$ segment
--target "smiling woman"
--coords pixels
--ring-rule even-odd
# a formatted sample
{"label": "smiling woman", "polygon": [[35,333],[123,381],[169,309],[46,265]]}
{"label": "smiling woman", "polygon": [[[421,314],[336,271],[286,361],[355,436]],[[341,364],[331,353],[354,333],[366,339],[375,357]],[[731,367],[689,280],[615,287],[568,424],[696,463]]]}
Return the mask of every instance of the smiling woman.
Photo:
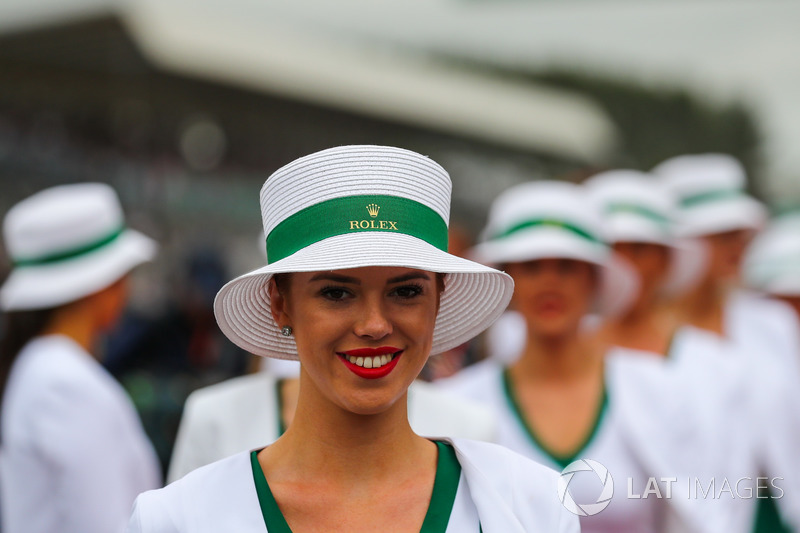
{"label": "smiling woman", "polygon": [[139,496],[129,527],[130,532],[278,531],[311,532],[391,531],[406,532],[577,532],[577,520],[559,504],[556,474],[498,446],[458,439],[429,440],[414,433],[408,422],[407,391],[430,355],[462,344],[488,327],[506,307],[514,288],[510,276],[446,253],[451,182],[445,170],[430,159],[403,149],[374,146],[348,146],[311,154],[278,170],[264,183],[261,199],[269,265],[229,282],[218,294],[214,308],[220,328],[234,343],[258,355],[301,361],[299,397],[293,423],[275,443],[198,469],[166,488]]}

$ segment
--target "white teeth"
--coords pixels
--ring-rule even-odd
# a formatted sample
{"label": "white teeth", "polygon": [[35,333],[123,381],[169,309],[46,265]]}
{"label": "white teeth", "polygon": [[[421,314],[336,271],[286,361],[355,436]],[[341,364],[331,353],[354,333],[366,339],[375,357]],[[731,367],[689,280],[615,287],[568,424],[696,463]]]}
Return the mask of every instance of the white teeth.
{"label": "white teeth", "polygon": [[395,354],[386,354],[382,355],[377,355],[374,357],[357,357],[353,355],[349,355],[345,356],[352,364],[366,368],[379,368],[392,362]]}
{"label": "white teeth", "polygon": [[388,354],[372,357],[365,357],[345,356],[350,363],[369,369],[382,367],[392,361],[394,355]]}

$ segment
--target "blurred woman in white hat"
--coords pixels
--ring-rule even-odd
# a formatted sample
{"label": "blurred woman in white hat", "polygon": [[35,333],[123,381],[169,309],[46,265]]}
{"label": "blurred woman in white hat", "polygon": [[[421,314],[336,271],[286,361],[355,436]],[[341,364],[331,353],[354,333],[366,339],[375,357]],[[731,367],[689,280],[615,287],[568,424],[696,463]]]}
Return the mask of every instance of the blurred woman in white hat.
{"label": "blurred woman in white hat", "polygon": [[[728,364],[715,366],[698,385],[719,395],[716,402],[708,401],[697,407],[709,413],[718,412],[706,425],[708,432],[717,434],[718,448],[725,446],[727,454],[715,454],[716,464],[731,477],[755,477],[766,474],[782,477],[794,475],[773,469],[760,433],[780,435],[780,427],[793,427],[789,420],[778,422],[773,415],[783,410],[766,408],[784,395],[787,385],[784,378],[796,367],[797,355],[800,351],[800,338],[796,318],[788,306],[742,288],[742,270],[747,246],[767,222],[767,211],[758,201],[746,194],[746,176],[742,165],[733,157],[722,154],[681,155],[661,163],[652,171],[661,177],[662,183],[679,197],[678,230],[680,236],[696,240],[706,248],[707,266],[698,284],[677,302],[677,309],[685,323],[713,333],[726,342]],[[775,510],[770,497],[733,500],[726,514],[732,519],[725,528],[730,531],[761,531]],[[772,486],[772,495],[781,491]]]}
{"label": "blurred woman in white hat", "polygon": [[[514,303],[525,323],[526,342],[519,359],[506,368],[489,361],[473,366],[451,379],[438,382],[445,388],[490,406],[498,419],[498,442],[553,469],[575,468],[584,458],[600,463],[606,470],[596,472],[604,486],[601,493],[593,476],[571,477],[568,486],[575,512],[581,515],[582,532],[658,532],[667,515],[690,528],[691,517],[667,505],[683,505],[684,499],[627,499],[625,489],[609,491],[606,471],[620,484],[629,478],[629,490],[642,495],[649,477],[666,476],[668,463],[653,452],[652,442],[662,437],[657,423],[638,424],[662,415],[649,409],[647,398],[660,394],[675,394],[679,399],[660,408],[668,411],[682,404],[682,396],[660,374],[661,360],[653,354],[632,355],[618,348],[609,351],[582,323],[591,311],[607,317],[622,313],[636,296],[636,275],[615,257],[604,241],[601,213],[583,187],[563,182],[536,182],[516,186],[504,192],[492,203],[483,242],[474,248],[474,257],[485,263],[502,267],[515,281]],[[648,434],[643,428],[654,428],[658,432]]]}
{"label": "blurred woman in white hat", "polygon": [[750,355],[761,360],[783,365],[800,351],[800,338],[795,328],[791,311],[785,306],[741,289],[741,267],[746,247],[767,221],[766,209],[757,201],[745,193],[746,177],[742,165],[731,156],[720,154],[681,155],[661,163],[653,171],[678,198],[678,237],[696,240],[706,248],[707,266],[697,285],[678,302],[678,310],[685,322],[727,338],[744,349]]}
{"label": "blurred woman in white hat", "polygon": [[128,396],[92,355],[96,339],[114,324],[125,302],[127,274],[133,267],[152,258],[157,247],[151,239],[126,227],[116,193],[105,184],[85,183],[48,188],[20,202],[7,213],[4,222],[4,239],[14,268],[0,290],[0,306],[4,314],[3,337],[0,347],[0,393],[2,400],[0,435],[0,493],[2,497],[2,530],[7,533],[75,532],[80,533],[123,531],[133,500],[141,492],[161,485],[156,458]]}
{"label": "blurred woman in white hat", "polygon": [[746,252],[743,269],[744,280],[747,286],[784,302],[792,307],[800,320],[800,213],[792,212],[779,217],[770,222],[769,226],[755,239]]}
{"label": "blurred woman in white hat", "polygon": [[[765,470],[785,478],[785,489],[783,497],[776,501],[782,519],[796,531],[800,529],[800,456],[797,452],[800,447],[800,380],[800,352],[768,383],[761,387],[756,412],[761,426],[754,434],[760,437],[758,450]],[[777,218],[753,241],[746,253],[743,269],[743,276],[747,286],[768,296],[784,302],[794,309],[797,319],[795,327],[800,328],[800,214],[790,213]]]}
{"label": "blurred woman in white hat", "polygon": [[[635,304],[624,314],[605,323],[598,333],[602,341],[609,344],[659,353],[667,357],[665,370],[675,373],[674,379],[690,385],[686,390],[700,425],[694,431],[705,444],[690,451],[697,461],[683,461],[690,475],[734,479],[748,476],[753,479],[760,475],[755,426],[766,417],[751,410],[754,373],[738,362],[741,350],[725,338],[681,322],[683,318],[664,302],[696,284],[705,269],[703,247],[696,241],[675,239],[674,203],[671,192],[662,185],[655,176],[631,170],[616,170],[598,174],[586,182],[587,189],[601,203],[606,219],[606,230],[615,250],[633,265],[640,279],[640,292]],[[750,531],[755,518],[755,499],[722,499],[711,507],[701,509],[704,514],[716,513],[727,531]],[[739,484],[739,489],[756,490],[753,483],[746,481]],[[673,402],[672,396],[650,398],[654,401]],[[652,442],[654,449],[661,447],[664,442]],[[717,452],[722,446],[726,449],[725,455]],[[678,416],[687,415],[676,410]]]}
{"label": "blurred woman in white hat", "polygon": [[398,531],[485,532],[578,531],[577,520],[559,504],[556,474],[497,445],[457,439],[432,440],[415,435],[408,422],[406,394],[430,354],[439,353],[466,341],[487,327],[504,310],[514,287],[508,275],[446,253],[451,183],[446,171],[430,159],[403,149],[374,146],[350,146],[325,150],[297,160],[276,171],[262,187],[261,202],[269,265],[231,281],[219,293],[214,307],[220,327],[231,340],[253,354],[301,361],[299,399],[292,424],[276,442],[260,450],[244,452],[199,469],[163,489],[139,496],[129,527],[130,532],[281,531]]}
{"label": "blurred woman in white hat", "polygon": [[682,293],[698,281],[704,267],[704,249],[691,241],[682,242],[673,235],[675,203],[671,193],[660,184],[655,176],[633,170],[612,170],[595,175],[583,184],[602,209],[606,237],[616,253],[633,267],[639,280],[639,290],[633,303],[622,313],[605,322],[598,334],[608,344],[649,351],[666,355],[680,324],[679,319],[665,301]]}

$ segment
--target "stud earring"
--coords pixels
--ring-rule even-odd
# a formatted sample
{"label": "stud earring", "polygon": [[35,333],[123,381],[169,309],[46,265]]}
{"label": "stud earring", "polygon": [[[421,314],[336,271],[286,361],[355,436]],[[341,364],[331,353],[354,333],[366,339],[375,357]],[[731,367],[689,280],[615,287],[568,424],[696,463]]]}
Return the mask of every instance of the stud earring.
{"label": "stud earring", "polygon": [[287,337],[291,336],[293,331],[291,327],[289,326],[283,326],[281,330],[282,335]]}

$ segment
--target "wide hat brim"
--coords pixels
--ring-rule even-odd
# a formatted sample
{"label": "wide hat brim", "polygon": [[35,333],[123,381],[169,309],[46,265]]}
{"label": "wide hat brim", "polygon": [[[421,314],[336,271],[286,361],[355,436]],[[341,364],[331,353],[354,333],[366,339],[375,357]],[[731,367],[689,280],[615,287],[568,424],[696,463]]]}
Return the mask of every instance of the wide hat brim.
{"label": "wide hat brim", "polygon": [[137,265],[152,260],[157,250],[157,244],[153,240],[137,231],[128,229],[122,232],[114,241],[94,251],[66,260],[39,265],[22,266],[14,268],[0,290],[0,307],[4,311],[20,311],[53,308],[75,301],[106,288],[124,276]]}
{"label": "wide hat brim", "polygon": [[630,266],[616,256],[603,244],[589,242],[581,237],[557,228],[533,228],[501,239],[491,240],[476,245],[471,251],[470,257],[482,263],[498,267],[508,263],[553,258],[573,259],[590,263],[599,267],[600,282],[595,295],[594,310],[605,316],[617,316],[625,311],[631,304],[636,296],[639,286],[637,276]]}
{"label": "wide hat brim", "polygon": [[760,202],[746,195],[742,195],[734,198],[683,208],[680,215],[680,221],[676,228],[676,233],[681,237],[696,237],[738,230],[750,230],[757,231],[764,227],[768,217],[766,210]]}
{"label": "wide hat brim", "polygon": [[330,271],[374,266],[403,267],[447,274],[434,331],[431,354],[439,354],[460,345],[482,332],[497,319],[506,307],[513,293],[513,281],[508,275],[483,265],[451,255],[415,237],[387,232],[364,232],[334,236],[312,244],[285,258],[243,275],[229,282],[218,292],[214,305],[215,315],[220,329],[234,344],[255,355],[294,360],[298,358],[294,338],[282,335],[271,314],[268,281],[275,273]]}
{"label": "wide hat brim", "polygon": [[694,287],[700,279],[705,270],[707,263],[707,250],[698,240],[689,238],[676,238],[666,234],[664,230],[656,223],[645,220],[641,217],[633,214],[622,213],[609,218],[606,231],[609,242],[634,242],[649,243],[664,246],[670,250],[670,264],[666,279],[661,289],[663,293],[671,297],[679,296]]}

